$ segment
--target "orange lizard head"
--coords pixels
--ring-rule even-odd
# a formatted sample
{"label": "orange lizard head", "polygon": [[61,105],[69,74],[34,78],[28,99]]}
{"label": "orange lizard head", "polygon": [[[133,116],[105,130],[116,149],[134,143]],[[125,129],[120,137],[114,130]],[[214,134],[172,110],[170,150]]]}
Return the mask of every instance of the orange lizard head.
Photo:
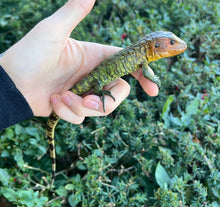
{"label": "orange lizard head", "polygon": [[156,31],[158,32],[154,32],[149,35],[148,36],[146,47],[146,55],[149,62],[151,61],[155,61],[162,58],[174,56],[182,53],[187,49],[187,45],[186,43],[171,32],[163,31]]}

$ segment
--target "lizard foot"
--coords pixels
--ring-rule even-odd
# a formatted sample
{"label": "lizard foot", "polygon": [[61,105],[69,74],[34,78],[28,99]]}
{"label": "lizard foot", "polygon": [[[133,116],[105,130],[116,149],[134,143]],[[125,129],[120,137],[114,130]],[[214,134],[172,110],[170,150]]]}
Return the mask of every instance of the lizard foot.
{"label": "lizard foot", "polygon": [[161,82],[158,76],[154,75],[152,79],[150,80],[153,82],[156,84],[157,84],[157,85],[159,88],[159,90],[161,86]]}
{"label": "lizard foot", "polygon": [[105,95],[106,95],[110,96],[115,102],[115,99],[113,95],[112,95],[110,91],[102,91],[102,96],[100,96],[100,98],[103,104],[103,109],[105,113]]}

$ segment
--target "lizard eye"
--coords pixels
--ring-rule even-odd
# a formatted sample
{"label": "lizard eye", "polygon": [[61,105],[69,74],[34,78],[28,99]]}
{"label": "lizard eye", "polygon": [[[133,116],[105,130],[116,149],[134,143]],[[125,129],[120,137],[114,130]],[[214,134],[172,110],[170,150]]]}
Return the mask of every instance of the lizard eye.
{"label": "lizard eye", "polygon": [[173,45],[175,44],[175,40],[170,40],[170,44]]}
{"label": "lizard eye", "polygon": [[155,48],[159,48],[160,44],[158,42],[155,44]]}

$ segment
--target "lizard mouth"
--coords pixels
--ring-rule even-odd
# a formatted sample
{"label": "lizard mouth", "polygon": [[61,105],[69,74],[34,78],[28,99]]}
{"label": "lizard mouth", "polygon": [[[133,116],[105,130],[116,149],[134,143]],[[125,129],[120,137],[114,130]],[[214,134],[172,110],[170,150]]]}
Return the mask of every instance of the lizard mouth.
{"label": "lizard mouth", "polygon": [[177,54],[180,54],[184,52],[187,48],[187,43],[186,45],[185,41],[182,40],[177,44],[178,45],[170,50],[173,51]]}
{"label": "lizard mouth", "polygon": [[174,46],[170,45],[165,45],[167,46],[162,49],[163,50],[158,51],[158,53],[159,53],[161,57],[169,57],[178,55],[182,53],[187,49],[187,45],[184,41],[179,39],[178,42],[176,39],[176,42]]}

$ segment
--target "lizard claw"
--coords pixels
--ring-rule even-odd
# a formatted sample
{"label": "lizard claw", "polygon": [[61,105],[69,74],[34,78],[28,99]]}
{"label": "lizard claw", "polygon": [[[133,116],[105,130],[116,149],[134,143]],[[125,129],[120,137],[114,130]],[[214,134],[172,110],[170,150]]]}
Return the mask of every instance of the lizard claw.
{"label": "lizard claw", "polygon": [[102,96],[100,98],[103,104],[103,110],[105,113],[105,95],[106,95],[110,96],[115,102],[115,99],[113,95],[112,95],[110,91],[102,91]]}

